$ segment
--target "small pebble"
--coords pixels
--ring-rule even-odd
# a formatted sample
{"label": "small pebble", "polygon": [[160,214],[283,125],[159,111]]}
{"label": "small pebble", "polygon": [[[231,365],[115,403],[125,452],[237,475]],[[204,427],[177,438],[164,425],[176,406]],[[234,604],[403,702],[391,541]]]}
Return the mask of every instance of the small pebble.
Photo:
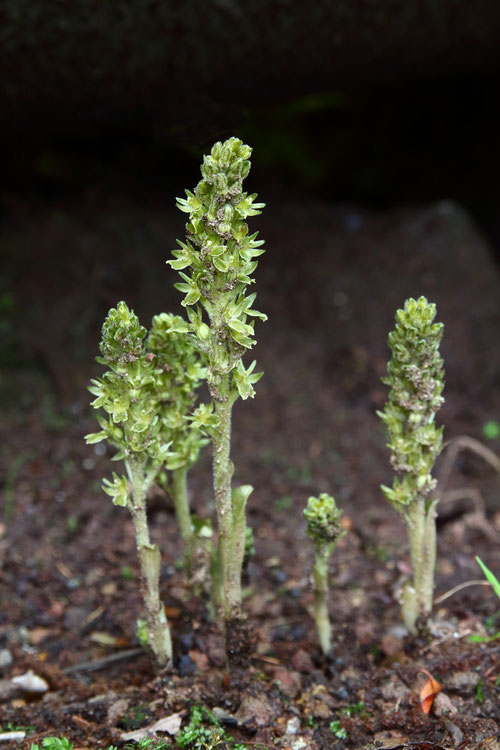
{"label": "small pebble", "polygon": [[49,690],[49,686],[46,680],[35,674],[32,670],[28,670],[25,674],[17,676],[12,678],[11,682],[27,693],[38,694],[43,694]]}
{"label": "small pebble", "polygon": [[389,657],[393,656],[402,652],[404,648],[402,639],[393,635],[387,634],[381,639],[380,645],[382,652]]}
{"label": "small pebble", "polygon": [[435,697],[433,703],[433,712],[436,716],[441,717],[446,717],[450,718],[453,717],[458,716],[458,710],[452,702],[449,696],[444,693],[438,693]]}
{"label": "small pebble", "polygon": [[188,654],[181,654],[178,663],[178,668],[180,676],[183,677],[192,675],[195,671],[195,665]]}
{"label": "small pebble", "polygon": [[291,656],[291,663],[295,671],[302,672],[311,672],[314,670],[314,666],[311,657],[309,653],[303,649],[299,649]]}
{"label": "small pebble", "polygon": [[278,685],[281,692],[289,698],[294,698],[301,692],[301,682],[302,682],[300,673],[295,671],[290,671],[285,668],[280,666],[273,673],[273,679]]}
{"label": "small pebble", "polygon": [[448,677],[446,684],[447,689],[458,692],[464,695],[472,695],[474,692],[480,679],[480,675],[474,671],[459,671]]}
{"label": "small pebble", "polygon": [[270,574],[270,578],[272,582],[278,584],[282,584],[286,582],[288,578],[287,572],[282,569],[278,568],[272,568]]}
{"label": "small pebble", "polygon": [[119,722],[124,717],[128,710],[129,706],[129,700],[122,698],[116,701],[108,708],[107,717],[108,721],[112,726],[116,726]]}
{"label": "small pebble", "polygon": [[11,652],[7,649],[0,649],[0,669],[5,669],[12,665],[13,659]]}
{"label": "small pebble", "polygon": [[293,717],[287,722],[286,727],[285,733],[288,735],[296,735],[300,729],[301,723],[299,717]]}
{"label": "small pebble", "polygon": [[402,624],[397,623],[390,628],[388,632],[389,636],[397,638],[404,638],[408,635],[408,631],[406,627]]}

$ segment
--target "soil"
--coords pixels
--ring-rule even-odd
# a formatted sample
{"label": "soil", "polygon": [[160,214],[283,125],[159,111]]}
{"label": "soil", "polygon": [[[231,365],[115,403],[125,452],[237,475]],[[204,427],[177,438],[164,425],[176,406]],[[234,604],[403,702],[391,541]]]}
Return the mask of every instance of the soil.
{"label": "soil", "polygon": [[[380,381],[388,358],[386,339],[396,310],[408,296],[424,294],[438,304],[438,318],[445,323],[446,402],[439,415],[448,442],[465,433],[500,454],[500,438],[485,439],[483,425],[500,418],[499,271],[481,235],[460,207],[446,202],[377,213],[300,198],[286,202],[276,193],[262,196],[269,206],[256,223],[268,247],[258,270],[258,306],[270,319],[257,327],[256,359],[264,374],[253,402],[239,402],[234,412],[233,449],[237,480],[254,484],[247,517],[255,535],[255,554],[246,562],[244,607],[252,639],[247,667],[226,674],[221,636],[203,602],[191,596],[179,561],[181,550],[172,509],[159,489],[150,498],[151,535],[163,550],[162,594],[173,629],[175,665],[167,674],[158,675],[136,639],[136,621],[142,613],[133,530],[125,510],[112,506],[99,484],[113,469],[110,452],[85,444],[82,437],[96,427],[85,384],[100,370],[94,363],[101,323],[109,307],[124,297],[146,324],[154,312],[179,309],[179,294],[171,288],[175,274],[163,265],[183,228],[183,217],[164,206],[173,203],[171,195],[147,195],[138,199],[89,191],[84,196],[55,205],[5,195],[4,253],[1,451],[4,515],[0,528],[0,721],[3,733],[25,727],[26,739],[0,745],[24,748],[49,736],[67,736],[78,748],[123,747],[127,733],[180,712],[185,726],[191,706],[201,704],[216,712],[234,739],[253,746],[320,749],[395,747],[493,750],[500,747],[500,638],[499,603],[490,587],[473,584],[444,597],[457,584],[483,579],[473,556],[478,555],[497,575],[500,568],[499,475],[477,453],[464,449],[448,468],[445,450],[436,473],[452,468],[448,482],[440,488],[436,600],[430,635],[412,638],[401,624],[397,592],[410,569],[405,528],[380,493],[379,485],[392,479],[378,410],[387,393]],[[308,495],[330,491],[344,511],[345,534],[331,561],[331,602],[334,648],[330,658],[322,658],[312,617],[311,552],[301,514]],[[191,503],[198,515],[214,517],[208,453],[190,474]],[[9,679],[30,669],[48,682],[48,690],[39,698],[13,686]],[[422,709],[421,694],[431,675],[441,685],[428,714]],[[158,732],[173,748],[176,738]]]}

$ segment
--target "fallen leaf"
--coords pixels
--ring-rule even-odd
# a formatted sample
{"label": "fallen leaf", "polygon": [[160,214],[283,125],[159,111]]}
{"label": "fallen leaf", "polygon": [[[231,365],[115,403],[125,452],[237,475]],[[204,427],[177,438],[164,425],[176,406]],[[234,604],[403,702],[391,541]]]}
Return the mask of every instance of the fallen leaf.
{"label": "fallen leaf", "polygon": [[435,697],[441,690],[443,686],[434,679],[428,671],[421,669],[419,671],[425,674],[428,678],[427,682],[424,685],[420,692],[420,704],[422,709],[425,714],[429,714]]}
{"label": "fallen leaf", "polygon": [[86,729],[92,726],[92,723],[88,721],[82,717],[78,715],[72,715],[71,719],[76,725],[85,729]]}
{"label": "fallen leaf", "polygon": [[159,720],[153,724],[147,726],[132,732],[121,735],[121,740],[126,741],[139,741],[157,732],[165,732],[171,735],[176,735],[180,730],[182,718],[186,711],[182,711]]}
{"label": "fallen leaf", "polygon": [[117,587],[115,583],[113,582],[107,582],[101,586],[101,594],[104,596],[113,596],[117,591]]}
{"label": "fallen leaf", "polygon": [[165,613],[169,620],[170,619],[178,619],[181,615],[181,610],[179,607],[171,606],[165,606],[164,609]]}
{"label": "fallen leaf", "polygon": [[13,699],[10,703],[11,708],[15,709],[19,709],[23,708],[27,705],[27,701],[25,699],[21,698],[16,698],[18,699]]}
{"label": "fallen leaf", "polygon": [[89,635],[89,639],[103,647],[108,647],[125,648],[130,646],[130,641],[123,637],[117,637],[111,634],[104,632],[98,631],[94,631]]}
{"label": "fallen leaf", "polygon": [[69,568],[63,562],[59,561],[55,562],[55,566],[59,571],[65,578],[69,579],[73,577],[71,572]]}
{"label": "fallen leaf", "polygon": [[32,645],[38,645],[44,640],[50,636],[55,632],[53,628],[40,627],[36,627],[28,631],[28,639]]}
{"label": "fallen leaf", "polygon": [[80,626],[83,628],[87,626],[93,622],[101,616],[105,611],[105,609],[102,605],[91,612],[85,619]]}

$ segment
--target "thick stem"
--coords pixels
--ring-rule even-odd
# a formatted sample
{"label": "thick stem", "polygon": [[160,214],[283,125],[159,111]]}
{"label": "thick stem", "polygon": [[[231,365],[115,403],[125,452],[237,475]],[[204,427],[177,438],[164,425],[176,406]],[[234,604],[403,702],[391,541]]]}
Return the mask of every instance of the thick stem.
{"label": "thick stem", "polygon": [[172,471],[172,497],[177,521],[179,528],[180,534],[184,544],[184,567],[189,578],[192,573],[193,550],[195,538],[187,492],[187,475],[188,471],[187,467],[182,467]]}
{"label": "thick stem", "polygon": [[326,544],[316,545],[315,558],[313,568],[314,590],[314,616],[317,628],[320,644],[323,652],[326,656],[331,650],[331,626],[328,609],[328,567],[331,550],[331,545]]}
{"label": "thick stem", "polygon": [[423,583],[422,599],[423,605],[423,614],[427,617],[432,610],[437,548],[436,515],[437,499],[433,499],[426,502],[424,535],[423,546],[423,571],[422,575]]}
{"label": "thick stem", "polygon": [[233,471],[233,465],[230,459],[231,420],[232,403],[229,386],[229,375],[226,375],[220,384],[215,402],[215,412],[218,418],[218,427],[213,439],[214,454],[213,459],[213,469],[214,487],[218,525],[218,547],[219,561],[222,583],[222,591],[223,599],[222,606],[224,620],[235,619],[240,616],[241,602],[241,586],[237,572],[232,570],[234,563],[232,556],[233,528],[233,513],[231,493],[231,482]]}
{"label": "thick stem", "polygon": [[227,585],[229,604],[238,618],[240,615],[241,603],[242,599],[241,586],[242,571],[245,552],[246,522],[246,503],[253,489],[251,485],[243,485],[231,490],[232,525],[229,549],[230,561],[227,573]]}
{"label": "thick stem", "polygon": [[159,595],[159,580],[161,560],[160,551],[156,545],[138,547],[142,578],[145,585],[143,593],[146,610],[146,618],[148,637],[148,642],[153,652],[159,667],[165,668],[172,662],[172,647],[170,631],[164,608]]}
{"label": "thick stem", "polygon": [[148,637],[148,642],[158,664],[162,668],[168,666],[172,659],[172,646],[169,626],[159,594],[159,584],[161,559],[158,547],[150,543],[146,509],[146,494],[148,487],[148,480],[145,473],[144,461],[138,460],[130,460],[126,463],[132,486],[132,497],[129,506],[134,526],[141,573],[142,590],[146,613],[146,618]]}
{"label": "thick stem", "polygon": [[436,557],[436,530],[435,517],[437,500],[425,501],[418,499],[411,502],[408,509],[407,517],[412,565],[413,569],[413,587],[415,592],[419,616],[427,619],[432,609],[432,603],[434,583],[434,573]]}

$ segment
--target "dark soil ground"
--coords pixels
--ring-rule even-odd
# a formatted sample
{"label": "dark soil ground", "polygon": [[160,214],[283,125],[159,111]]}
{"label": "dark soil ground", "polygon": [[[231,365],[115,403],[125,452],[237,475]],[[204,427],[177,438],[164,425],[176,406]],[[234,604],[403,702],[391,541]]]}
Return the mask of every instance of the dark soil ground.
{"label": "dark soil ground", "polygon": [[[446,402],[439,416],[448,442],[467,434],[500,454],[500,439],[485,440],[483,425],[500,418],[499,273],[483,239],[460,207],[447,203],[375,213],[301,199],[285,203],[276,194],[262,195],[269,207],[256,222],[268,247],[258,270],[259,309],[270,315],[267,324],[258,324],[256,357],[264,373],[254,402],[238,403],[234,417],[234,455],[238,479],[256,487],[248,507],[257,549],[245,568],[245,608],[254,638],[248,669],[225,678],[222,642],[202,603],[191,597],[178,562],[181,552],[172,509],[158,490],[150,499],[151,534],[163,551],[162,593],[173,628],[176,665],[166,676],[157,676],[145,652],[137,650],[136,620],[142,613],[132,524],[124,509],[114,507],[100,488],[101,477],[111,474],[110,453],[82,440],[96,425],[85,387],[94,373],[100,325],[109,307],[124,297],[147,325],[154,312],[179,309],[180,295],[171,287],[176,275],[163,264],[183,229],[183,217],[169,208],[174,196],[153,195],[136,200],[90,191],[77,200],[49,205],[4,195],[6,221],[2,234],[2,403],[0,457],[4,515],[0,528],[0,721],[3,733],[26,727],[26,739],[0,745],[26,748],[48,736],[67,736],[81,749],[124,745],[126,733],[181,711],[185,725],[191,705],[202,704],[217,713],[234,737],[247,745],[311,750],[392,746],[489,750],[500,747],[500,639],[486,639],[500,630],[499,603],[489,586],[471,585],[443,598],[453,586],[482,577],[473,557],[478,554],[497,575],[500,570],[500,513],[498,476],[488,463],[471,451],[461,451],[441,492],[434,619],[431,637],[414,639],[401,626],[397,594],[409,568],[405,529],[378,489],[392,480],[381,424],[375,413],[387,395],[380,382],[388,357],[386,342],[395,311],[407,297],[424,294],[438,305],[438,318],[445,323]],[[324,490],[335,495],[349,532],[338,546],[331,564],[331,611],[335,645],[331,660],[321,658],[311,613],[310,550],[301,513],[308,496]],[[214,516],[208,454],[189,478],[192,507],[201,515]],[[36,701],[9,681],[30,669],[48,682],[49,690]],[[430,674],[443,686],[428,715],[421,709],[420,693]],[[486,636],[482,642],[470,641],[471,633]]]}

